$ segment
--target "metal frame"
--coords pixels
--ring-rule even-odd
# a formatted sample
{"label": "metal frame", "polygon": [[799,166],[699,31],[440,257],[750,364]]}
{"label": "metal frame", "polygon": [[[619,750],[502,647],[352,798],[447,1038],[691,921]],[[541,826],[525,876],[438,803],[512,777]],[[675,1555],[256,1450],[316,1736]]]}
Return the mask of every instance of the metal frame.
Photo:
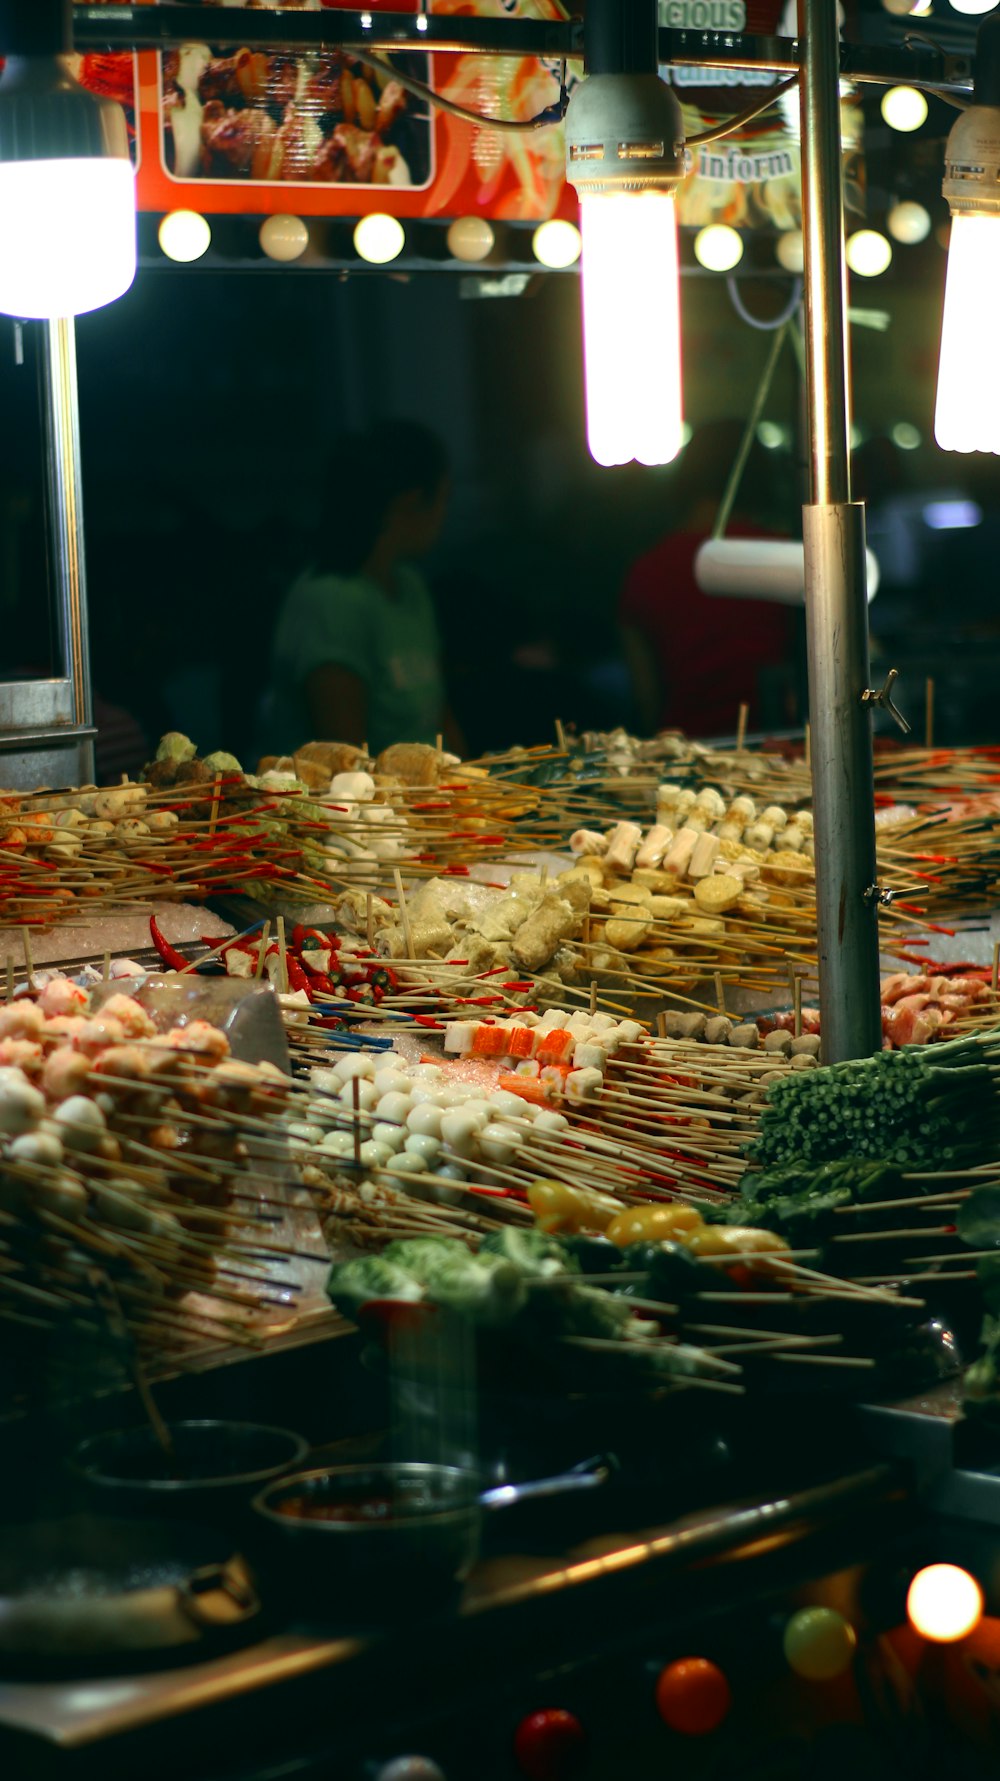
{"label": "metal frame", "polygon": [[[839,79],[915,85],[962,93],[971,86],[972,60],[904,38],[901,48],[840,43],[835,0],[799,0],[799,39],[741,37],[730,33],[660,30],[659,62],[801,71],[800,89],[806,296],[805,325],[812,495],[803,513],[817,874],[820,979],[826,1061],[872,1053],[881,1045],[873,790],[863,506],[850,500],[850,414],[839,124]],[[209,17],[200,6],[74,7],[74,41],[77,49],[159,49],[208,34],[219,46],[279,46],[291,49],[413,49],[578,59],[585,51],[583,22],[476,18],[328,10],[316,13],[219,8]],[[48,333],[48,416],[55,552],[74,725],[90,722],[73,324],[55,323]],[[0,714],[10,708],[10,689],[0,688]]]}
{"label": "metal frame", "polygon": [[[410,13],[371,13],[330,8],[318,13],[258,9],[250,22],[240,9],[221,8],[208,18],[200,5],[74,6],[73,33],[77,50],[155,50],[207,37],[221,47],[245,47],[251,32],[254,46],[307,50],[364,49],[385,54],[404,48],[446,52],[584,59],[584,29],[582,20],[498,19]],[[910,84],[964,92],[971,84],[971,58],[906,39],[901,56],[895,46],[837,43],[838,66],[842,75],[858,81]],[[805,62],[797,39],[663,28],[659,30],[659,62],[794,72]]]}
{"label": "metal frame", "polygon": [[77,784],[91,782],[94,772],[94,734],[89,659],[75,327],[72,319],[38,324],[42,331],[42,428],[46,467],[46,511],[49,536],[49,562],[54,591],[60,673],[49,679],[0,683],[0,779],[11,789],[29,790],[41,784]]}

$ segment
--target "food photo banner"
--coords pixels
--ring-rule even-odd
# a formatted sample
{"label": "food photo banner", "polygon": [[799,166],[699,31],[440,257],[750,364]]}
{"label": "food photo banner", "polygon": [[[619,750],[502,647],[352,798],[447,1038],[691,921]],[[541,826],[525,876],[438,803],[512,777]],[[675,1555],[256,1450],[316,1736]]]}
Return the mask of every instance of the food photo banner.
{"label": "food photo banner", "polygon": [[[124,104],[132,137],[140,209],[156,213],[189,208],[200,212],[355,217],[375,209],[403,216],[449,217],[469,215],[524,222],[577,214],[575,193],[564,183],[564,130],[557,124],[528,135],[505,133],[440,112],[389,75],[348,53],[290,53],[253,50],[253,7],[248,8],[246,47],[223,50],[210,42],[214,2],[205,4],[205,40],[157,53],[78,56],[75,70],[85,85]],[[792,229],[800,225],[800,170],[796,95],[792,92],[761,120],[693,153],[691,172],[678,193],[678,218],[691,226],[720,220],[739,228]],[[430,53],[407,49],[392,58],[401,71],[470,110],[517,119],[529,118],[559,102],[561,66],[535,58]],[[689,138],[754,104],[780,77],[769,72],[675,65],[660,70],[678,93]],[[794,36],[794,21],[780,0],[660,0],[661,23],[672,28]],[[558,0],[434,0],[428,10],[454,17],[559,18]],[[842,105],[847,207],[864,209],[860,105],[848,95]],[[421,11],[412,0],[373,0],[370,10]],[[311,0],[291,10],[323,10],[331,0]],[[571,88],[583,71],[570,64],[565,76]]]}

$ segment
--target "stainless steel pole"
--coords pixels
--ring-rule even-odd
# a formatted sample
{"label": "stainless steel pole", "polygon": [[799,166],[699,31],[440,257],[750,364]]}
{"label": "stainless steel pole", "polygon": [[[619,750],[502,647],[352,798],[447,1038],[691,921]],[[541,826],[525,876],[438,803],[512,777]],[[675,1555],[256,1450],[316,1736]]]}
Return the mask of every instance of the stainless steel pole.
{"label": "stainless steel pole", "polygon": [[804,50],[800,89],[806,359],[812,493],[803,511],[806,581],[806,617],[816,862],[820,988],[824,1062],[872,1054],[881,1046],[872,745],[870,718],[861,698],[869,685],[869,670],[863,505],[850,501],[850,399],[840,126],[837,0],[798,0],[799,38]]}
{"label": "stainless steel pole", "polygon": [[[73,726],[90,730],[93,721],[89,653],[75,326],[73,319],[57,319],[46,324],[44,340],[44,415],[52,566],[64,672],[72,687]],[[93,779],[93,742],[80,740],[80,764],[85,780]]]}

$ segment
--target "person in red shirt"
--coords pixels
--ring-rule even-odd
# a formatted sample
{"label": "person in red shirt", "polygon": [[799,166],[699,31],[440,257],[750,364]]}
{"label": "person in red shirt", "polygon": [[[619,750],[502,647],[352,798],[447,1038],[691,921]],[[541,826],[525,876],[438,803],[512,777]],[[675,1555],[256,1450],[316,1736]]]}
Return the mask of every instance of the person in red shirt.
{"label": "person in red shirt", "polygon": [[[621,594],[618,615],[638,719],[646,735],[669,727],[699,738],[735,732],[740,704],[748,703],[750,728],[764,721],[795,721],[795,617],[789,607],[761,600],[727,599],[702,593],[695,580],[694,563],[699,546],[709,537],[742,433],[739,422],[712,422],[697,430],[679,461],[674,489],[680,523],[628,568]],[[794,472],[786,456],[768,453],[755,444],[749,455],[726,536],[789,536],[780,512],[795,500]]]}

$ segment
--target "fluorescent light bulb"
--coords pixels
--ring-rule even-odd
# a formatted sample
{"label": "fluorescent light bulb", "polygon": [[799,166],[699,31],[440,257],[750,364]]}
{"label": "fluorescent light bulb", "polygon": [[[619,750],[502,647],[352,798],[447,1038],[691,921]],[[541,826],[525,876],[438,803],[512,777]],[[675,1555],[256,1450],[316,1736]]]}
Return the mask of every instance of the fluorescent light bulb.
{"label": "fluorescent light bulb", "polygon": [[1000,342],[996,319],[997,292],[1000,287],[1000,215],[965,214],[953,216],[948,258],[934,429],[938,445],[945,450],[1000,454]]}
{"label": "fluorescent light bulb", "polygon": [[647,465],[666,464],[679,454],[682,442],[682,395],[677,227],[673,196],[659,189],[638,192],[610,191],[581,197],[583,318],[588,444],[595,461],[608,467],[636,460]]}
{"label": "fluorescent light bulb", "polygon": [[127,158],[91,158],[0,161],[0,312],[17,317],[43,319],[66,317],[96,309],[120,297],[132,285],[137,267],[134,175]]}
{"label": "fluorescent light bulb", "polygon": [[605,467],[634,461],[662,465],[676,457],[683,446],[678,245],[674,193],[684,173],[683,119],[677,97],[656,74],[655,7],[649,9],[649,73],[591,73],[573,93],[566,116],[567,175],[580,199],[582,247],[581,276],[588,445],[594,459]]}

